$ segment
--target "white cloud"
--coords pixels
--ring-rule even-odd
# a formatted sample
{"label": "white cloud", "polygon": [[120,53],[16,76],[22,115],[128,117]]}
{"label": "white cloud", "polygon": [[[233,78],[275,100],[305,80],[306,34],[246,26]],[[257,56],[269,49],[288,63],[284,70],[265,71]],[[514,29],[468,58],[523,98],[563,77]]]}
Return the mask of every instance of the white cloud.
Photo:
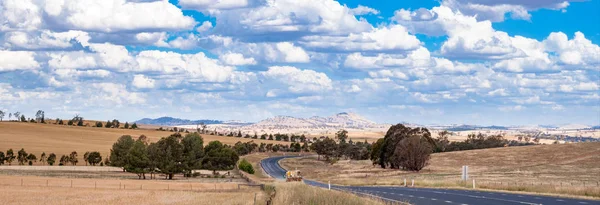
{"label": "white cloud", "polygon": [[245,57],[241,54],[237,53],[229,53],[219,56],[219,59],[224,63],[228,65],[253,65],[257,64],[257,63],[254,58],[243,58]]}
{"label": "white cloud", "polygon": [[394,26],[377,28],[371,31],[358,33],[352,33],[347,36],[308,36],[301,39],[302,45],[311,49],[320,51],[324,49],[332,51],[350,52],[361,51],[402,51],[418,49],[422,43],[413,35],[409,34],[407,30],[403,26],[397,25],[392,25]]}
{"label": "white cloud", "polygon": [[600,64],[600,46],[594,44],[589,40],[585,38],[584,34],[580,32],[576,32],[573,39],[571,40],[568,39],[567,35],[561,32],[553,32],[543,42],[547,50],[551,52],[555,52],[558,56],[561,63],[569,65],[591,66],[593,68],[597,68]]}
{"label": "white cloud", "polygon": [[155,86],[155,80],[146,76],[142,75],[135,75],[133,81],[132,80],[132,85],[137,88],[147,89],[148,88],[154,88]]}
{"label": "white cloud", "polygon": [[207,31],[213,28],[213,26],[211,22],[209,21],[205,21],[197,28],[196,29],[197,32],[202,33]]}
{"label": "white cloud", "polygon": [[35,69],[40,67],[40,65],[35,59],[35,53],[26,51],[6,51],[0,50],[0,72],[9,71],[20,70]]}
{"label": "white cloud", "polygon": [[504,21],[506,14],[510,14],[510,18],[517,19],[529,20],[531,16],[528,12],[540,9],[564,10],[565,8],[569,6],[569,1],[575,1],[573,0],[541,0],[519,1],[493,0],[442,0],[442,5],[458,10],[465,14],[476,16],[480,20],[490,20],[496,22]]}
{"label": "white cloud", "polygon": [[130,105],[137,104],[141,104],[146,102],[145,95],[140,93],[131,92],[127,91],[126,86],[121,84],[111,83],[95,83],[91,85],[97,92],[93,96],[92,94],[91,100],[103,102],[109,102],[114,103],[115,106]]}
{"label": "white cloud", "polygon": [[38,32],[23,32],[21,31],[7,32],[4,37],[4,47],[15,49],[26,49],[30,50],[45,49],[50,49],[54,48],[63,49],[72,48],[75,42],[76,43],[83,46],[87,46],[90,39],[88,33],[80,31],[54,32],[47,30],[43,30]]}
{"label": "white cloud", "polygon": [[357,6],[357,7],[350,10],[350,12],[354,15],[365,15],[372,14],[376,15],[380,13],[378,10],[366,6],[360,5]]}
{"label": "white cloud", "polygon": [[308,55],[302,48],[298,47],[296,47],[293,43],[287,42],[276,43],[276,48],[279,52],[278,53],[279,55],[283,55],[283,60],[284,62],[295,63],[303,63],[311,61]]}
{"label": "white cloud", "polygon": [[0,31],[21,30],[34,30],[38,28],[42,23],[42,19],[39,14],[40,8],[31,0],[4,0],[0,2],[0,22],[2,22],[0,25]]}
{"label": "white cloud", "polygon": [[521,105],[516,105],[514,106],[502,106],[497,108],[501,111],[507,112],[514,111],[520,111],[525,109],[525,107]]}
{"label": "white cloud", "polygon": [[180,4],[183,8],[190,9],[194,9],[202,11],[204,10],[221,9],[233,9],[246,7],[250,5],[251,4],[253,0],[179,0],[179,6]]}
{"label": "white cloud", "polygon": [[[312,70],[301,70],[297,68],[288,66],[272,66],[266,71],[260,74],[265,78],[266,78],[265,82],[274,83],[282,85],[287,85],[287,91],[296,94],[316,93],[321,92],[332,89],[332,81],[326,74],[317,72]],[[272,90],[266,95],[271,97],[279,95],[277,90]]]}
{"label": "white cloud", "polygon": [[234,68],[229,66],[224,66],[219,64],[218,60],[209,58],[202,52],[194,54],[181,54],[173,52],[155,51],[142,51],[134,58],[139,66],[131,71],[143,72],[141,71],[157,71],[166,74],[184,74],[189,77],[193,78],[194,81],[201,82],[228,82],[232,79]]}
{"label": "white cloud", "polygon": [[265,4],[256,6],[230,10],[211,10],[210,14],[216,17],[216,25],[214,31],[223,35],[255,40],[260,41],[264,41],[267,36],[269,41],[276,39],[283,41],[307,35],[314,34],[324,35],[328,34],[343,35],[371,30],[372,26],[367,22],[363,20],[358,20],[352,13],[350,9],[333,0],[307,0],[303,1],[291,0],[268,0]]}

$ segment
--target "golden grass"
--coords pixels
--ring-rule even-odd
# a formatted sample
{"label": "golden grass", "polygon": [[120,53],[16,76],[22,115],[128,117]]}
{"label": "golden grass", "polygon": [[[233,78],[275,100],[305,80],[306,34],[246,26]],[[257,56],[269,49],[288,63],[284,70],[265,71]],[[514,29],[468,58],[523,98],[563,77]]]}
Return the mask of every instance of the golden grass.
{"label": "golden grass", "polygon": [[316,204],[323,205],[364,205],[368,204],[373,205],[382,205],[387,204],[381,200],[362,197],[349,193],[332,190],[327,190],[320,188],[310,186],[302,183],[296,182],[282,183],[276,183],[275,185],[276,194],[274,200],[274,204],[279,204],[312,205]]}
{"label": "golden grass", "polygon": [[[37,154],[38,159],[41,152],[51,153],[55,153],[59,159],[62,154],[67,155],[73,151],[77,151],[81,162],[77,165],[86,165],[82,159],[83,155],[86,151],[99,151],[103,157],[108,156],[113,143],[122,135],[130,135],[136,138],[141,135],[146,135],[151,142],[156,141],[173,133],[148,129],[139,129],[135,130],[127,129],[119,129],[88,127],[81,127],[61,125],[32,123],[8,122],[0,122],[0,151],[5,152],[9,149],[13,149],[16,155],[17,151],[23,148],[29,153]],[[206,135],[202,135],[206,146],[208,142],[217,140],[223,143],[232,145],[239,141],[244,142],[254,140],[258,145],[262,142],[266,143],[281,144],[287,144],[287,142],[220,136]],[[13,165],[18,163],[13,162]]]}
{"label": "golden grass", "polygon": [[519,147],[512,147],[442,153],[433,154],[428,167],[418,173],[399,170],[382,169],[374,165],[368,160],[358,161],[341,160],[332,166],[314,158],[294,159],[286,159],[281,162],[282,166],[289,168],[298,167],[306,178],[324,181],[330,181],[337,184],[356,185],[403,185],[405,177],[408,181],[415,179],[416,186],[442,187],[470,187],[459,182],[462,165],[469,165],[470,177],[476,179],[476,183],[480,188],[547,193],[564,194],[584,196],[600,197],[600,186],[598,186],[600,173],[600,143],[578,143],[576,144],[546,145]]}
{"label": "golden grass", "polygon": [[72,188],[45,187],[0,186],[0,198],[2,198],[2,204],[12,205],[27,204],[67,205],[71,204],[75,205],[82,204],[97,204],[101,205],[110,204],[204,204],[208,205],[217,204],[246,205],[253,205],[255,193],[257,194],[257,204],[265,204],[265,194],[258,190],[247,190],[232,192],[212,193],[214,192],[170,191],[148,190],[120,190],[118,191],[106,189]]}

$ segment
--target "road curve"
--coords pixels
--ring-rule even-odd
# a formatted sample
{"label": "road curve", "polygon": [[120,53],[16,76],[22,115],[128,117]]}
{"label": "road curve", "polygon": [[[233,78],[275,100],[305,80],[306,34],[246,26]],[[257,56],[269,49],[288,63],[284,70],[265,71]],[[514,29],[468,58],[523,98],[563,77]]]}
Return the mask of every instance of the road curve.
{"label": "road curve", "polygon": [[[577,199],[519,194],[470,190],[444,189],[420,188],[416,188],[397,186],[347,186],[331,185],[332,189],[347,191],[360,195],[373,195],[388,201],[403,202],[420,205],[449,205],[453,204],[468,205],[501,205],[522,204],[531,205],[535,204],[554,205],[562,205],[566,204],[581,205],[600,205],[600,201]],[[286,170],[279,165],[278,161],[284,158],[294,157],[292,156],[282,156],[263,159],[261,165],[265,172],[274,178],[283,180]],[[304,179],[304,184],[325,188],[329,185],[320,182]]]}

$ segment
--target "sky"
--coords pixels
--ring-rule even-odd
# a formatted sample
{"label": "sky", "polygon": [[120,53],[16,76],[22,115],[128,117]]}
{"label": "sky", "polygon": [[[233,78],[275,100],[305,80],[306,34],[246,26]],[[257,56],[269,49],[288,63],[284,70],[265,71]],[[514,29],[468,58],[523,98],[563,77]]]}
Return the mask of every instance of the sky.
{"label": "sky", "polygon": [[77,114],[87,119],[131,121],[147,117],[152,118],[167,116],[190,119],[240,120],[252,122],[279,115],[303,117],[332,115],[341,112],[354,112],[378,123],[463,124],[494,125],[549,125],[572,124],[600,125],[600,1],[532,0],[528,1],[508,0],[367,1],[349,0],[24,0],[0,0],[0,109],[8,113],[20,112],[31,118],[37,110],[44,110],[48,117],[70,118]]}

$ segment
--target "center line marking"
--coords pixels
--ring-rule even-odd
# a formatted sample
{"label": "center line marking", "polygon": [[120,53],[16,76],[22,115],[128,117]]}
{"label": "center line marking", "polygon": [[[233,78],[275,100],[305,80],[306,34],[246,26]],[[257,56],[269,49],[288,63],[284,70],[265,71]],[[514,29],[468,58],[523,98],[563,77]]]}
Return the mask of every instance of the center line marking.
{"label": "center line marking", "polygon": [[447,203],[452,203],[452,201],[444,201]]}

